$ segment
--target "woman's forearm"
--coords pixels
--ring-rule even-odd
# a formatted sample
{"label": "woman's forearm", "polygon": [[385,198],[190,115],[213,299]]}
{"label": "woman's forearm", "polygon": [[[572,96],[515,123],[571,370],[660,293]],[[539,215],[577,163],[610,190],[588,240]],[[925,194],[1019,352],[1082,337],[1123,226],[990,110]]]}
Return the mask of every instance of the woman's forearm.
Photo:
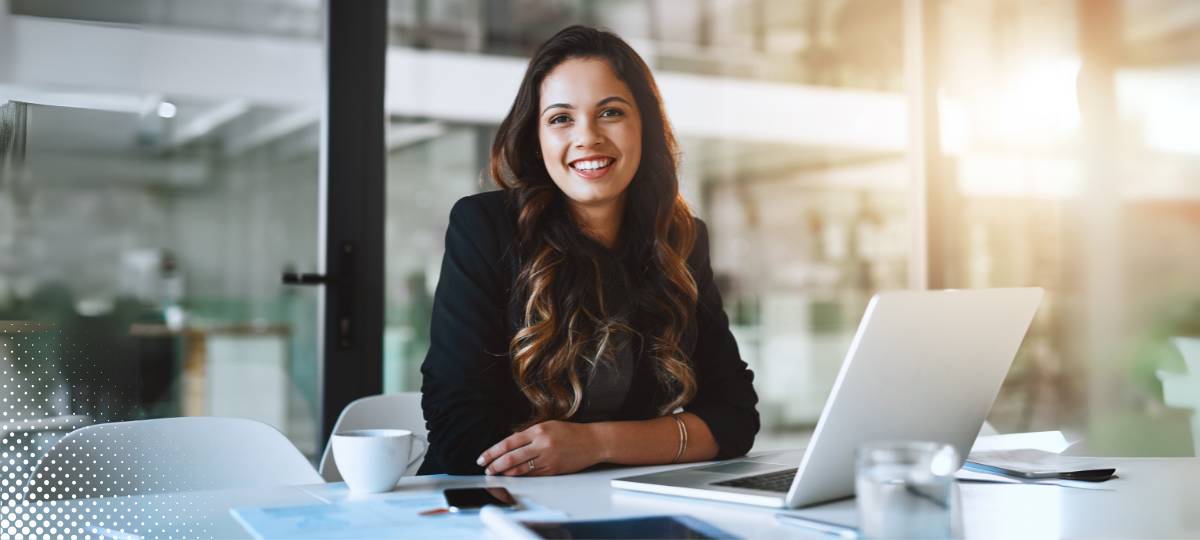
{"label": "woman's forearm", "polygon": [[[599,461],[609,463],[628,465],[664,464],[672,462],[680,448],[680,433],[676,420],[669,415],[649,420],[601,422],[587,424],[592,430],[598,445]],[[679,417],[685,424],[687,431],[687,443],[679,462],[689,462],[713,459],[717,454],[718,446],[706,423],[692,413],[680,413]]]}

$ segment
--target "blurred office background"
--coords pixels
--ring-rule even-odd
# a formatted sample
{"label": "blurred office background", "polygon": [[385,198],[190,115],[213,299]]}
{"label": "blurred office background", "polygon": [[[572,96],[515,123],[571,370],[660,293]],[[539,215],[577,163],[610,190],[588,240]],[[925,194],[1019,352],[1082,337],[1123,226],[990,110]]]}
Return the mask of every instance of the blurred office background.
{"label": "blurred office background", "polygon": [[[493,187],[483,174],[494,128],[506,113],[528,56],[541,41],[573,22],[604,26],[624,36],[654,67],[681,144],[685,196],[713,232],[713,264],[743,356],[756,371],[765,429],[758,448],[795,446],[813,427],[869,296],[880,289],[1038,285],[1049,291],[989,418],[1000,431],[1063,429],[1101,455],[1193,455],[1193,410],[1164,395],[1160,376],[1189,377],[1170,337],[1200,334],[1200,26],[1200,4],[1191,0],[931,0],[920,6],[899,0],[394,0],[389,2],[386,105],[387,186],[384,387],[388,392],[418,390],[448,210],[457,198]],[[0,0],[0,322],[0,349],[32,359],[0,366],[28,405],[2,414],[11,419],[60,418],[62,425],[176,415],[240,415],[276,425],[310,456],[320,451],[317,293],[280,285],[280,272],[316,269],[320,221],[319,145],[324,93],[322,4],[315,0]]]}

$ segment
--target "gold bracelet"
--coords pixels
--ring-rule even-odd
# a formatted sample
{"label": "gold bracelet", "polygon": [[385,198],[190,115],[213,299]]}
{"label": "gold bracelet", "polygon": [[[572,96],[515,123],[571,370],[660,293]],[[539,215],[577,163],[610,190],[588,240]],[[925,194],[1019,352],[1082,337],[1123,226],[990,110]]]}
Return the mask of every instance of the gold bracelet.
{"label": "gold bracelet", "polygon": [[687,429],[685,424],[678,414],[673,414],[672,416],[678,425],[680,444],[677,453],[671,463],[678,463],[682,457],[686,449],[688,437]]}

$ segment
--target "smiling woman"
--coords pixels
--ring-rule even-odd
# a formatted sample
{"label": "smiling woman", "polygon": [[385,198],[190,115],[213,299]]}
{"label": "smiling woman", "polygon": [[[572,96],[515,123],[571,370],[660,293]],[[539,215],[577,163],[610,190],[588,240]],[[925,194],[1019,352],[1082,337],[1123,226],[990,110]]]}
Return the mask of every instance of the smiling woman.
{"label": "smiling woman", "polygon": [[423,365],[423,408],[430,432],[430,450],[421,473],[547,475],[575,472],[600,463],[649,464],[731,457],[747,453],[760,426],[751,372],[740,357],[713,280],[706,227],[692,215],[679,192],[675,141],[649,68],[625,42],[611,33],[574,25],[543,43],[531,61],[511,110],[499,128],[492,149],[491,174],[501,191],[463,198],[452,208],[443,264],[434,303],[430,350]]}

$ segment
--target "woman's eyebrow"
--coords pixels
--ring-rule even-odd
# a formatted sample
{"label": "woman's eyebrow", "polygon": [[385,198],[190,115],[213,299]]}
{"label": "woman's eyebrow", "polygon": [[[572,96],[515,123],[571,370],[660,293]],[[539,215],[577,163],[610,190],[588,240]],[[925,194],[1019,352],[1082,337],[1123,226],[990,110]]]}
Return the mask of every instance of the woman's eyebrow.
{"label": "woman's eyebrow", "polygon": [[543,110],[542,114],[544,114],[551,109],[556,108],[574,109],[574,106],[567,103],[556,103],[548,106]]}
{"label": "woman's eyebrow", "polygon": [[614,101],[618,101],[627,105],[632,106],[627,100],[619,96],[611,96],[603,99],[598,102],[596,106],[601,106]]}
{"label": "woman's eyebrow", "polygon": [[[632,106],[629,101],[619,96],[609,96],[598,101],[596,105],[598,107],[614,101],[623,103],[629,106]],[[551,109],[555,108],[574,109],[573,105],[566,103],[555,103],[546,107],[541,114],[544,114]]]}

